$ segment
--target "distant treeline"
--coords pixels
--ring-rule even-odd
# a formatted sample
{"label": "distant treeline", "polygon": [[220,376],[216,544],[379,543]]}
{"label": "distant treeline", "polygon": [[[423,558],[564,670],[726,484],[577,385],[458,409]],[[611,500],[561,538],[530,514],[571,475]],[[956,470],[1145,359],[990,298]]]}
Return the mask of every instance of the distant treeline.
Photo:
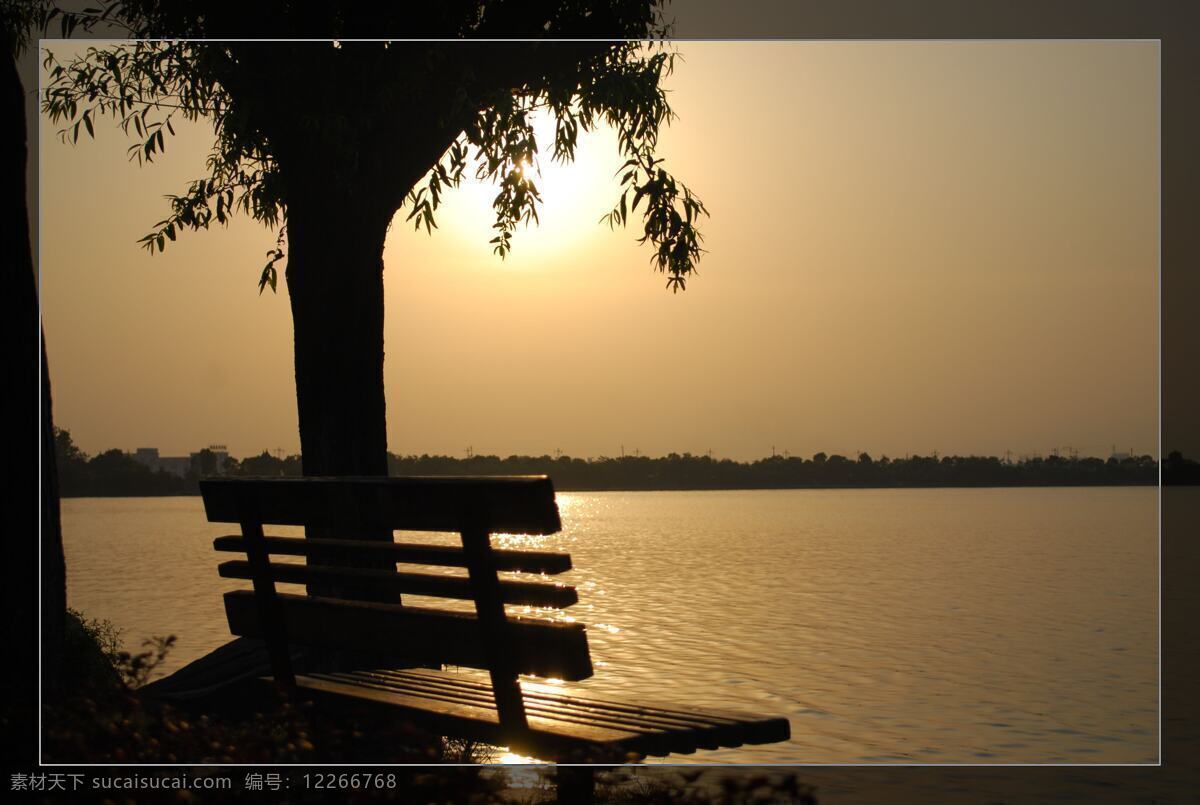
{"label": "distant treeline", "polygon": [[763,488],[1006,486],[1151,485],[1158,483],[1158,463],[1149,455],[1120,460],[1091,458],[1036,458],[1010,463],[995,457],[923,456],[875,459],[864,453],[853,459],[838,455],[815,454],[811,459],[776,456],[749,462],[673,453],[663,458],[629,457],[591,459],[513,456],[503,459],[491,455],[462,459],[440,456],[390,457],[389,472],[396,475],[453,475],[546,474],[552,477],[558,490],[657,490]]}
{"label": "distant treeline", "polygon": [[[750,462],[674,453],[660,458],[632,456],[585,459],[562,456],[475,456],[469,457],[388,455],[391,475],[498,475],[547,474],[562,491],[724,489],[755,488],[1022,486],[1153,485],[1159,481],[1158,463],[1148,455],[1117,459],[1047,457],[1008,462],[997,457],[921,456],[873,458],[864,452],[856,458],[818,453],[810,458],[774,456]],[[211,457],[201,450],[184,476],[153,470],[116,448],[90,457],[75,446],[68,431],[57,430],[56,439],[60,493],[64,496],[141,496],[198,494],[198,478],[213,472]],[[233,476],[290,477],[301,475],[300,456],[276,457],[264,451],[261,455],[227,461],[224,474]],[[1200,484],[1200,463],[1173,451],[1162,464],[1166,484]]]}

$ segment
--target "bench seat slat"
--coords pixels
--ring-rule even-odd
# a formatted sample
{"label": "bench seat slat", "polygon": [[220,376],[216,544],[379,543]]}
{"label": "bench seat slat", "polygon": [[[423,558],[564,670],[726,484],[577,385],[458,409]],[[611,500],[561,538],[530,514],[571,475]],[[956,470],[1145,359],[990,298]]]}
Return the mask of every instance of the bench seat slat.
{"label": "bench seat slat", "polygon": [[[364,557],[391,558],[398,563],[462,567],[468,566],[462,547],[364,540],[301,538],[266,536],[263,540],[268,553],[274,555],[307,556],[335,556],[358,555]],[[569,553],[493,549],[492,553],[499,571],[557,574],[571,570],[572,566]],[[218,536],[214,541],[214,549],[221,552],[246,553],[245,539],[239,535]]]}
{"label": "bench seat slat", "polygon": [[[275,582],[305,584],[312,582],[342,583],[355,588],[381,592],[395,592],[437,597],[470,600],[475,596],[473,588],[468,578],[419,573],[407,573],[378,570],[327,567],[280,563],[270,565],[270,575]],[[567,585],[507,580],[499,581],[504,603],[542,607],[564,608],[576,604],[578,599],[575,588]],[[254,576],[251,564],[243,559],[218,564],[219,575],[225,578],[250,579]]]}
{"label": "bench seat slat", "polygon": [[[647,708],[626,703],[574,695],[576,691],[528,683],[523,683],[522,690],[527,707],[548,706],[567,712],[586,712],[595,719],[681,730],[694,730],[698,748],[736,747],[756,736],[756,729],[753,724],[748,725],[745,716],[701,711],[686,713],[662,707]],[[368,673],[387,680],[391,684],[416,686],[429,689],[444,689],[476,695],[491,696],[490,686],[480,681],[459,675],[449,676],[444,672],[412,673],[404,670],[380,669]],[[418,672],[426,669],[411,669]]]}
{"label": "bench seat slat", "polygon": [[[561,721],[631,731],[651,738],[657,736],[663,738],[662,746],[671,745],[664,752],[693,753],[697,748],[714,749],[721,745],[715,734],[721,725],[683,722],[669,717],[658,717],[652,712],[645,715],[633,716],[604,709],[573,705],[548,697],[528,696],[523,689],[524,706],[527,714]],[[480,689],[474,686],[454,684],[457,680],[449,679],[446,684],[433,684],[427,679],[402,675],[380,670],[313,675],[394,691],[487,707],[494,707],[494,697],[490,688]]]}
{"label": "bench seat slat", "polygon": [[243,501],[254,499],[256,516],[261,524],[319,526],[344,524],[347,515],[363,518],[361,526],[420,531],[461,531],[466,527],[481,527],[493,533],[553,534],[562,528],[551,482],[547,476],[509,476],[505,477],[317,477],[295,478],[207,478],[200,482],[207,517],[210,522],[241,523]]}
{"label": "bench seat slat", "polygon": [[496,709],[395,692],[307,675],[297,675],[297,688],[336,704],[349,699],[396,708],[399,715],[434,732],[446,735],[466,736],[495,745],[506,745],[514,750],[541,757],[571,758],[597,762],[622,762],[639,760],[646,755],[635,748],[640,736],[633,732],[559,722],[534,716],[529,718],[529,729],[519,736],[500,726]]}
{"label": "bench seat slat", "polygon": [[[647,749],[653,749],[650,754],[672,752],[693,753],[698,745],[692,730],[684,727],[672,735],[670,726],[630,720],[624,721],[595,716],[589,713],[555,708],[542,703],[525,701],[526,718],[536,718],[589,728],[608,729],[642,736]],[[412,686],[378,677],[366,672],[336,674],[310,674],[310,676],[409,696],[495,710],[494,697],[479,695],[476,691],[422,686]]]}
{"label": "bench seat slat", "polygon": [[[419,607],[276,593],[276,605],[289,642],[357,651],[377,651],[388,647],[418,660],[483,669],[488,667],[477,618],[472,614]],[[517,672],[576,681],[590,677],[593,673],[586,634],[582,624],[512,616],[504,626]],[[246,590],[234,590],[224,595],[226,613],[232,634],[240,636],[265,638],[253,592]]]}
{"label": "bench seat slat", "polygon": [[[647,707],[623,701],[600,698],[574,688],[563,688],[536,683],[523,683],[523,692],[526,698],[547,698],[555,701],[611,710],[632,717],[652,715],[657,718],[671,718],[695,725],[722,725],[735,726],[740,737],[739,742],[753,744],[774,742],[782,739],[775,737],[781,725],[787,728],[787,719],[750,717],[743,713],[718,709],[696,708],[675,704],[664,706]],[[458,675],[450,677],[443,671],[414,668],[405,670],[379,672],[415,678],[425,678],[436,681],[452,678],[455,685],[470,685],[488,689],[487,683]]]}
{"label": "bench seat slat", "polygon": [[[663,756],[674,753],[691,753],[697,748],[710,749],[785,740],[791,735],[787,719],[738,714],[691,712],[688,721],[678,721],[677,708],[660,708],[568,694],[526,691],[525,698],[531,731],[542,733],[535,741],[540,752],[575,751],[590,742],[599,753]],[[307,688],[316,683],[334,686],[343,695],[394,704],[410,711],[469,713],[487,723],[496,723],[494,702],[487,686],[450,672],[415,669],[408,671],[387,670],[305,675],[298,683]],[[497,740],[520,750],[520,740],[514,741],[511,735],[498,735]],[[566,736],[559,747],[555,748],[559,736]]]}
{"label": "bench seat slat", "polygon": [[[610,714],[613,718],[648,719],[712,731],[722,747],[736,747],[744,743],[758,744],[778,741],[781,727],[786,733],[790,728],[786,719],[751,716],[744,713],[682,706],[676,704],[648,707],[624,701],[600,698],[573,687],[552,686],[536,683],[524,683],[522,689],[526,700],[547,700],[567,706],[589,709]],[[450,684],[488,690],[486,683],[459,675],[450,676],[444,671],[414,668],[405,670],[383,670],[375,672],[410,679],[426,679],[435,684]]]}

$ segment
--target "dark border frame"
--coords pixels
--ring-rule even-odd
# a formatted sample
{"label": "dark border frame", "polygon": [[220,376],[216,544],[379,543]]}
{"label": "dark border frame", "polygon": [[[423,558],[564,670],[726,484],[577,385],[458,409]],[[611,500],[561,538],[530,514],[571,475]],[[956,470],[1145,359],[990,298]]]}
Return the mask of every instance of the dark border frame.
{"label": "dark border frame", "polygon": [[[1196,263],[1200,234],[1195,218],[1200,210],[1200,4],[1186,0],[790,0],[678,0],[668,8],[678,38],[746,39],[1156,39],[1162,42],[1161,450],[1200,456],[1200,425],[1192,411],[1200,392],[1200,329],[1191,323],[1200,295],[1200,264]],[[1199,553],[1193,529],[1200,502],[1194,491],[1186,487],[1162,490],[1162,627],[1163,763],[1157,767],[871,767],[798,769],[800,779],[839,801],[929,802],[944,798],[970,802],[1044,800],[1182,802],[1196,795],[1195,770],[1186,764],[1199,732],[1194,680],[1200,679],[1200,642],[1187,616],[1198,601],[1193,582]],[[36,333],[25,333],[14,344],[20,380],[10,397],[31,409],[19,420],[34,425],[28,430],[16,425],[11,431],[31,450],[10,463],[4,475],[19,502],[16,510],[32,512],[28,531],[16,524],[13,534],[33,534],[40,516],[38,494],[37,388]],[[29,141],[29,210],[37,210],[37,136]],[[37,50],[31,47],[18,65],[25,87],[37,86]],[[29,669],[29,691],[9,689],[5,695],[36,697],[36,669]],[[36,98],[27,95],[27,115],[36,133]],[[27,611],[37,612],[36,602],[7,602]],[[33,745],[36,736],[14,736],[21,745]],[[37,219],[30,221],[36,261]],[[744,768],[732,773],[757,773]]]}

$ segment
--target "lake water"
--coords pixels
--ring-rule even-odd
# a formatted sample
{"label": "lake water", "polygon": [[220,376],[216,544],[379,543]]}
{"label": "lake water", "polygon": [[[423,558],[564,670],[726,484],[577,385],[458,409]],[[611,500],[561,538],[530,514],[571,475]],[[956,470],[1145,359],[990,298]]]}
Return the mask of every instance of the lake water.
{"label": "lake water", "polygon": [[[565,613],[588,624],[596,675],[582,685],[593,692],[787,716],[793,729],[791,742],[671,757],[671,762],[766,763],[1155,763],[1159,757],[1159,602],[1158,489],[1088,488],[559,493],[564,530],[547,537],[497,536],[496,546],[568,551],[577,569],[558,578],[579,588],[580,603]],[[178,635],[168,672],[229,640],[220,593],[239,584],[218,578],[210,541],[230,528],[205,522],[200,498],[64,499],[62,513],[70,605],[122,628],[131,649],[151,635]],[[453,541],[453,535],[403,535],[405,540]]]}

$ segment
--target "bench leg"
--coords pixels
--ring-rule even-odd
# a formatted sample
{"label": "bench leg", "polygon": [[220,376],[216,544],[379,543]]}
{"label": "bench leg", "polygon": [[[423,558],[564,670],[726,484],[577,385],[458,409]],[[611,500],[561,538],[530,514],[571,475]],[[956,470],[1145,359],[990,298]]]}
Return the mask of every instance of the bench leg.
{"label": "bench leg", "polygon": [[567,804],[589,805],[594,802],[595,786],[594,766],[565,766],[559,765],[556,769],[555,777],[556,797],[557,802]]}

